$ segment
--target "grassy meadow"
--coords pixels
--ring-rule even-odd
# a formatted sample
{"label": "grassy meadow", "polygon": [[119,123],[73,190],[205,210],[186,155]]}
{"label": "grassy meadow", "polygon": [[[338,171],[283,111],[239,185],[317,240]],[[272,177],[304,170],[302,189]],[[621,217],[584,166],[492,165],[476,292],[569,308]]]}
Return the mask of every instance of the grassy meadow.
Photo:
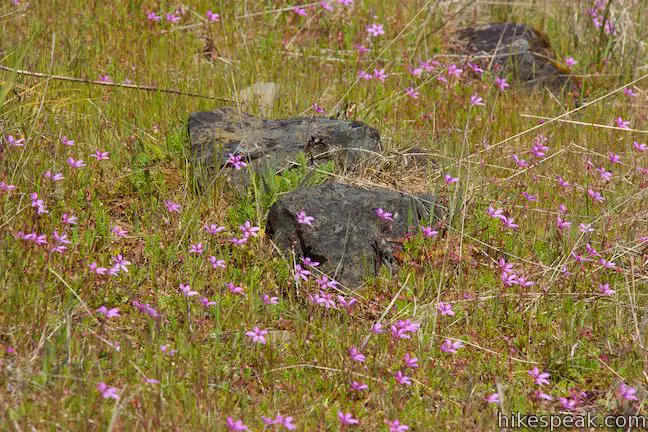
{"label": "grassy meadow", "polygon": [[[62,431],[351,430],[376,431],[497,430],[497,413],[644,414],[648,384],[648,3],[641,0],[400,1],[342,0],[309,3],[284,1],[0,0],[0,320],[0,431]],[[278,251],[264,232],[269,205],[303,183],[329,180],[438,195],[448,208],[448,220],[428,236],[416,226],[398,257],[400,266],[394,275],[386,269],[359,288],[338,286],[327,306],[311,301],[318,288],[316,269],[304,281],[294,274],[300,258]],[[301,158],[289,172],[265,173],[267,186],[235,190],[220,176],[209,189],[198,187],[192,173],[186,120],[192,112],[240,103],[239,90],[258,82],[275,82],[282,88],[269,113],[254,105],[245,110],[273,118],[326,115],[350,106],[346,115],[380,130],[384,156],[355,174],[330,166],[313,177]],[[465,56],[452,54],[454,30],[470,25],[506,21],[527,24],[546,33],[562,66],[572,72],[579,88],[561,92],[527,86],[502,73],[473,70]],[[414,148],[431,161],[418,169],[403,163],[403,153]]]}

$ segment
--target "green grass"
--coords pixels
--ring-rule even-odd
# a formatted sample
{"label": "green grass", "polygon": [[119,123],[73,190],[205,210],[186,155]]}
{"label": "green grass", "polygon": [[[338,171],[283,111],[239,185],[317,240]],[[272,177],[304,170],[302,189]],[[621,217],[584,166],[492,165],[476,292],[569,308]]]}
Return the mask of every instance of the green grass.
{"label": "green grass", "polygon": [[[632,141],[647,142],[647,79],[632,86],[638,97],[629,98],[621,91],[583,106],[646,74],[647,3],[640,1],[610,2],[618,34],[610,37],[592,26],[588,2],[534,1],[503,5],[486,2],[392,2],[356,0],[352,11],[337,4],[334,15],[309,8],[309,18],[299,18],[285,1],[191,2],[181,24],[148,24],[146,11],[172,11],[179,3],[132,0],[111,2],[23,0],[23,5],[0,4],[0,64],[12,68],[94,80],[107,73],[112,79],[205,95],[197,97],[39,78],[0,71],[0,133],[26,139],[25,148],[3,147],[0,153],[0,181],[16,185],[16,191],[0,194],[0,430],[224,430],[227,416],[243,420],[251,430],[263,430],[262,416],[291,415],[300,430],[339,430],[338,411],[350,412],[361,421],[356,430],[387,430],[385,420],[398,419],[413,430],[496,430],[497,409],[536,413],[563,412],[559,403],[533,400],[535,386],[526,371],[535,366],[552,374],[542,390],[558,399],[575,388],[588,393],[578,412],[646,414],[646,243],[639,240],[648,235],[646,176],[636,169],[648,166],[647,154],[632,150]],[[426,191],[439,195],[453,210],[447,233],[436,239],[412,238],[399,258],[402,267],[392,276],[385,270],[354,294],[359,303],[351,313],[314,306],[307,300],[315,281],[295,285],[292,274],[293,256],[279,254],[263,232],[268,208],[283,193],[342,174],[330,163],[310,178],[304,157],[285,173],[259,172],[253,187],[241,193],[218,177],[211,188],[198,188],[192,174],[186,128],[189,113],[227,104],[210,98],[236,99],[239,89],[263,80],[278,82],[282,92],[269,117],[278,118],[312,114],[312,102],[330,111],[344,99],[358,104],[353,117],[381,130],[387,169],[368,168],[348,179],[415,193]],[[447,64],[451,30],[474,22],[513,20],[546,30],[560,60],[574,55],[582,93],[560,95],[516,85],[503,93],[493,86],[493,74],[444,87],[433,78],[413,80],[406,68],[430,57]],[[394,341],[388,333],[369,337],[364,365],[350,361],[348,349],[361,343],[398,293],[383,322],[386,327],[403,318],[422,323],[413,338]],[[15,238],[19,231],[45,233],[51,243],[53,231],[65,232],[72,243],[63,255]],[[549,138],[548,158],[524,171],[510,160],[513,153],[528,159],[533,139],[541,133]],[[394,154],[414,146],[430,153],[436,164],[415,172],[407,169]],[[572,250],[582,253],[587,242],[620,267],[608,271],[594,262],[580,266],[569,257]],[[497,263],[502,256],[536,285],[503,287]],[[119,253],[132,262],[128,273],[99,278],[87,270],[92,261],[108,268]],[[260,236],[235,249],[227,241],[247,219],[262,227]],[[419,358],[420,369],[407,371],[414,385],[401,386],[393,379],[406,352]],[[485,213],[489,205],[501,207],[521,228],[508,231]],[[358,69],[385,68],[390,75],[385,83],[356,81]],[[184,282],[217,304],[208,309],[178,290]],[[268,345],[252,344],[245,333],[255,326],[272,331]],[[614,395],[621,381],[638,389],[639,402],[627,402]],[[572,228],[558,233],[555,221],[559,204],[566,204]],[[446,337],[463,340],[466,347],[451,355],[438,349]],[[384,24],[388,34],[367,42],[365,27],[375,21]],[[118,388],[121,400],[103,399],[96,387],[99,381]],[[582,106],[565,119],[583,124],[553,121],[534,131],[539,116],[552,118]],[[595,169],[586,170],[586,159],[613,172],[613,180],[603,184]],[[162,316],[154,320],[133,308],[133,299],[153,306]],[[205,223],[224,225],[231,234],[210,238],[202,228]],[[45,200],[49,214],[38,216],[30,204],[32,191]],[[102,306],[121,308],[121,317],[108,320],[93,311]],[[224,17],[219,23],[197,26],[209,7]],[[569,192],[559,190],[554,176],[561,175],[583,189]],[[606,128],[619,116],[631,122],[632,132]],[[453,304],[456,316],[440,316],[435,308],[439,301]],[[587,195],[588,187],[602,191],[607,201],[597,205]],[[245,287],[246,296],[235,296],[225,288],[228,281]],[[202,260],[186,252],[197,241],[206,247]],[[227,269],[212,269],[207,254],[227,260]],[[88,156],[98,148],[110,152],[110,161],[97,161]],[[79,224],[67,228],[60,222],[64,213],[77,215]],[[351,392],[352,379],[369,384],[369,392]],[[88,165],[75,171],[64,162],[70,155]],[[183,205],[180,214],[166,212],[165,199]],[[469,108],[473,92],[483,97],[486,107]],[[66,177],[55,184],[42,176],[47,169]],[[486,404],[484,397],[500,390],[502,404]],[[597,284],[610,283],[614,296],[600,296]],[[579,223],[592,223],[595,233],[581,237]],[[364,42],[372,50],[359,58],[353,45]],[[128,231],[126,238],[115,238],[110,231],[116,225]],[[405,95],[408,86],[420,86],[417,101]],[[264,305],[261,294],[279,297],[278,305]],[[459,185],[445,186],[444,174],[460,177]],[[622,164],[610,164],[607,152],[620,153]],[[63,134],[77,141],[70,149],[59,142]],[[539,203],[524,200],[523,190],[538,196]],[[161,352],[162,344],[178,351],[173,357]],[[202,52],[213,41],[212,59]],[[566,263],[572,275],[560,273]]]}

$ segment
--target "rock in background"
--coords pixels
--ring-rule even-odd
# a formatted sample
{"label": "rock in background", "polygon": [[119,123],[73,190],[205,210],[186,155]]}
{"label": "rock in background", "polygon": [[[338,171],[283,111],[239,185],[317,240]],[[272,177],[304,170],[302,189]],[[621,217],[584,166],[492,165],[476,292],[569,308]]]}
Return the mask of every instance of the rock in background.
{"label": "rock in background", "polygon": [[238,95],[240,105],[243,110],[251,110],[254,108],[258,108],[263,115],[269,115],[277,100],[280,92],[280,86],[273,82],[260,82],[252,85],[241,90]]}
{"label": "rock in background", "polygon": [[461,29],[455,35],[459,47],[456,51],[473,57],[485,70],[489,67],[500,69],[503,73],[512,72],[515,79],[527,83],[555,88],[574,85],[569,76],[569,71],[559,64],[547,36],[526,25],[510,23],[499,24],[489,24]]}

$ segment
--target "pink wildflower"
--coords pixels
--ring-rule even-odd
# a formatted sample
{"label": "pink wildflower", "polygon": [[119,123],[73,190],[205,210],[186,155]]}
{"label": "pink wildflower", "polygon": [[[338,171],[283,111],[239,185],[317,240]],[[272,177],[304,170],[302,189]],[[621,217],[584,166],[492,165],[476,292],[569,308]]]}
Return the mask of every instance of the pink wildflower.
{"label": "pink wildflower", "polygon": [[120,397],[116,388],[108,386],[107,384],[103,382],[99,382],[96,387],[97,389],[101,394],[104,399],[108,399],[111,398],[117,400],[119,400]]}
{"label": "pink wildflower", "polygon": [[341,424],[344,425],[354,425],[359,424],[359,421],[353,417],[351,413],[343,413],[342,411],[338,411],[338,418]]}
{"label": "pink wildflower", "polygon": [[267,329],[261,329],[257,326],[255,326],[252,330],[245,333],[245,335],[251,338],[253,343],[260,343],[265,345],[266,344],[266,340],[265,336],[269,333]]}

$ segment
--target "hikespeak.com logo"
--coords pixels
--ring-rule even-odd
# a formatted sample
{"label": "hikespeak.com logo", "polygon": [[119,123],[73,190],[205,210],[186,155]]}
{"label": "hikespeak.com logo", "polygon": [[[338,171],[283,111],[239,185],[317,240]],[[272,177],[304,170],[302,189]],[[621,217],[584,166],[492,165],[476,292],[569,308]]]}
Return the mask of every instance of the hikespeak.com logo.
{"label": "hikespeak.com logo", "polygon": [[613,429],[648,429],[648,416],[636,415],[599,415],[589,412],[581,414],[536,414],[516,412],[504,413],[498,412],[497,417],[498,429],[538,429],[550,431],[568,429],[590,429],[594,428]]}

